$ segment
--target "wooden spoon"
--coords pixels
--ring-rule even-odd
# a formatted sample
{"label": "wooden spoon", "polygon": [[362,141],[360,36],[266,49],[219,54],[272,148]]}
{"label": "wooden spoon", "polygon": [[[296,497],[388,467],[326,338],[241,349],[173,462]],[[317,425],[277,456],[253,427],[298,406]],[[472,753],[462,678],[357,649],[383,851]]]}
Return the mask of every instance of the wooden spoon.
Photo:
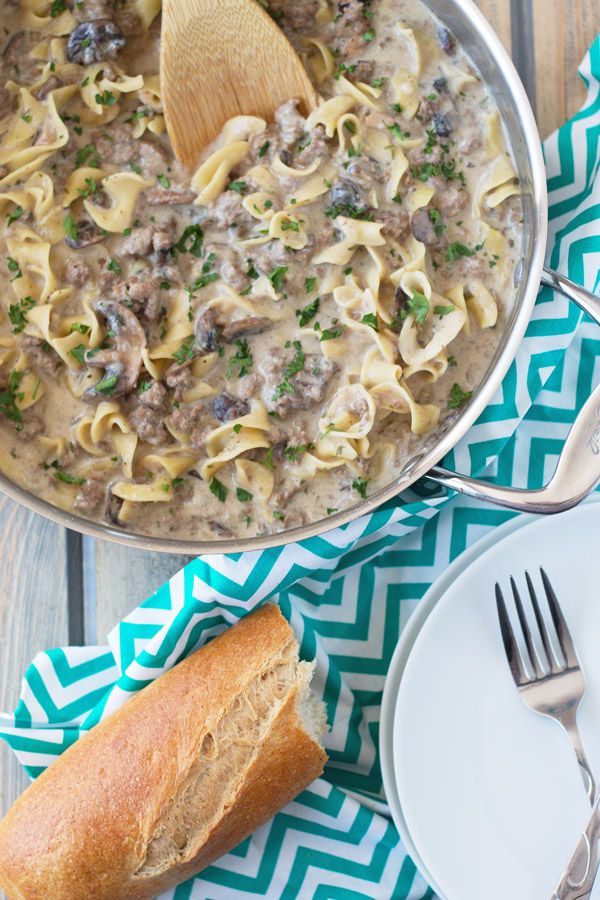
{"label": "wooden spoon", "polygon": [[243,114],[269,119],[280,105],[291,98],[297,98],[305,114],[317,105],[316,93],[295,51],[280,29],[256,0],[163,0],[160,71],[162,95],[167,131],[176,157],[189,171],[197,166],[201,151],[216,138],[229,118]]}

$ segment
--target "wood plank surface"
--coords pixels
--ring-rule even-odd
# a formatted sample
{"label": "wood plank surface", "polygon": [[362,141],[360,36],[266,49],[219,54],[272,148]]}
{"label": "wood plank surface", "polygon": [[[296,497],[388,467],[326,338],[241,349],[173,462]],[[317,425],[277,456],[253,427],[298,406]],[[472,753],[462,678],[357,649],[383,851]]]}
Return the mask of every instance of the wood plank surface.
{"label": "wood plank surface", "polygon": [[105,542],[84,539],[86,602],[86,643],[103,643],[108,632],[131,610],[150,595],[189,561],[189,557],[134,550]]}
{"label": "wood plank surface", "polygon": [[585,95],[584,85],[576,69],[600,28],[600,0],[532,0],[534,28],[534,52],[536,64],[536,99],[538,123],[542,140],[576,112],[581,105]]}
{"label": "wood plank surface", "polygon": [[476,0],[476,3],[493,27],[500,38],[507,51],[511,53],[512,47],[511,6],[510,0]]}
{"label": "wood plank surface", "polygon": [[[26,510],[7,498],[0,496],[0,649],[0,709],[10,713],[17,704],[22,675],[33,657],[38,651],[69,643],[68,624],[66,530]],[[0,814],[4,812],[29,782],[12,753],[4,743],[0,741]]]}
{"label": "wood plank surface", "polygon": [[[66,643],[103,642],[108,631],[127,613],[188,561],[183,557],[145,553],[77,536],[21,509],[9,500],[0,498],[0,648],[0,709],[10,711],[16,703],[21,676],[36,651]],[[579,107],[584,91],[576,69],[600,25],[600,0],[477,0],[480,7],[513,57],[535,108],[542,138],[550,133]],[[0,749],[0,816],[27,782],[6,746]]]}

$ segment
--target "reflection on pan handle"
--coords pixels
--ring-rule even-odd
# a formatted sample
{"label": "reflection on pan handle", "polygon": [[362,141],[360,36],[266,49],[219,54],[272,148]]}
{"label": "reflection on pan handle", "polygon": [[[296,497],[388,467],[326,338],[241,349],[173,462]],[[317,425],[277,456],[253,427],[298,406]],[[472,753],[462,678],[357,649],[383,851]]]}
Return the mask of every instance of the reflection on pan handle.
{"label": "reflection on pan handle", "polygon": [[[453,473],[441,467],[434,467],[425,477],[447,488],[469,496],[517,511],[545,514],[559,513],[575,506],[591,492],[600,481],[600,385],[598,385],[583,406],[566,440],[554,474],[546,486],[535,490],[526,490],[499,486]],[[562,275],[549,269],[545,269],[542,276],[542,283],[572,300],[600,326],[600,299]]]}

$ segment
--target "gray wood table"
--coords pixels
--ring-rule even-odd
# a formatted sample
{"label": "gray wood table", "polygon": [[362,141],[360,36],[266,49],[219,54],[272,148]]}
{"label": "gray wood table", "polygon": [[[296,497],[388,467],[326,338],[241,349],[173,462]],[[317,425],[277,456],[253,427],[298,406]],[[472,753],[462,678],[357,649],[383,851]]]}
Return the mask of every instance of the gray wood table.
{"label": "gray wood table", "polygon": [[[0,694],[0,710],[9,711],[16,705],[22,672],[37,651],[60,645],[104,642],[106,634],[121,618],[187,562],[187,558],[141,552],[90,539],[68,531],[25,510],[0,495]],[[542,137],[546,136],[577,109],[584,94],[576,69],[600,25],[598,0],[478,0],[479,4],[513,56],[535,108]],[[26,785],[28,780],[4,744],[0,748],[0,815],[5,811]]]}

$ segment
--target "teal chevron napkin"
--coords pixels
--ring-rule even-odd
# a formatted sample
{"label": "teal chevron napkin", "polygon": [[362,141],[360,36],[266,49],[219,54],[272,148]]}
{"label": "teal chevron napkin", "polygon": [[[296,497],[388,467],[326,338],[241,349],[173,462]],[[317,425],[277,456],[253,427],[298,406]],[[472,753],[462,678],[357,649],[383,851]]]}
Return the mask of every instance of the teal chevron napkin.
{"label": "teal chevron napkin", "polygon": [[[513,515],[439,492],[427,496],[413,492],[346,526],[300,544],[258,553],[201,558],[188,565],[127,617],[108,637],[108,646],[58,649],[39,654],[26,672],[16,713],[0,717],[0,732],[33,778],[80,735],[196,647],[267,599],[276,598],[300,639],[302,654],[317,659],[316,687],[327,703],[331,731],[326,742],[330,760],[324,776],[243,844],[188,883],[165,895],[163,900],[214,898],[232,900],[259,895],[271,898],[369,898],[373,900],[422,900],[434,897],[400,843],[383,797],[378,757],[378,723],[385,674],[400,633],[413,608],[439,573],[473,540]],[[600,349],[600,330],[563,299],[546,291],[540,293],[530,326],[515,361],[491,405],[446,462],[460,470],[519,486],[539,487],[551,473],[571,423],[590,390]],[[550,263],[593,291],[600,286],[600,36],[579,69],[589,91],[583,109],[544,144],[550,200]]]}

